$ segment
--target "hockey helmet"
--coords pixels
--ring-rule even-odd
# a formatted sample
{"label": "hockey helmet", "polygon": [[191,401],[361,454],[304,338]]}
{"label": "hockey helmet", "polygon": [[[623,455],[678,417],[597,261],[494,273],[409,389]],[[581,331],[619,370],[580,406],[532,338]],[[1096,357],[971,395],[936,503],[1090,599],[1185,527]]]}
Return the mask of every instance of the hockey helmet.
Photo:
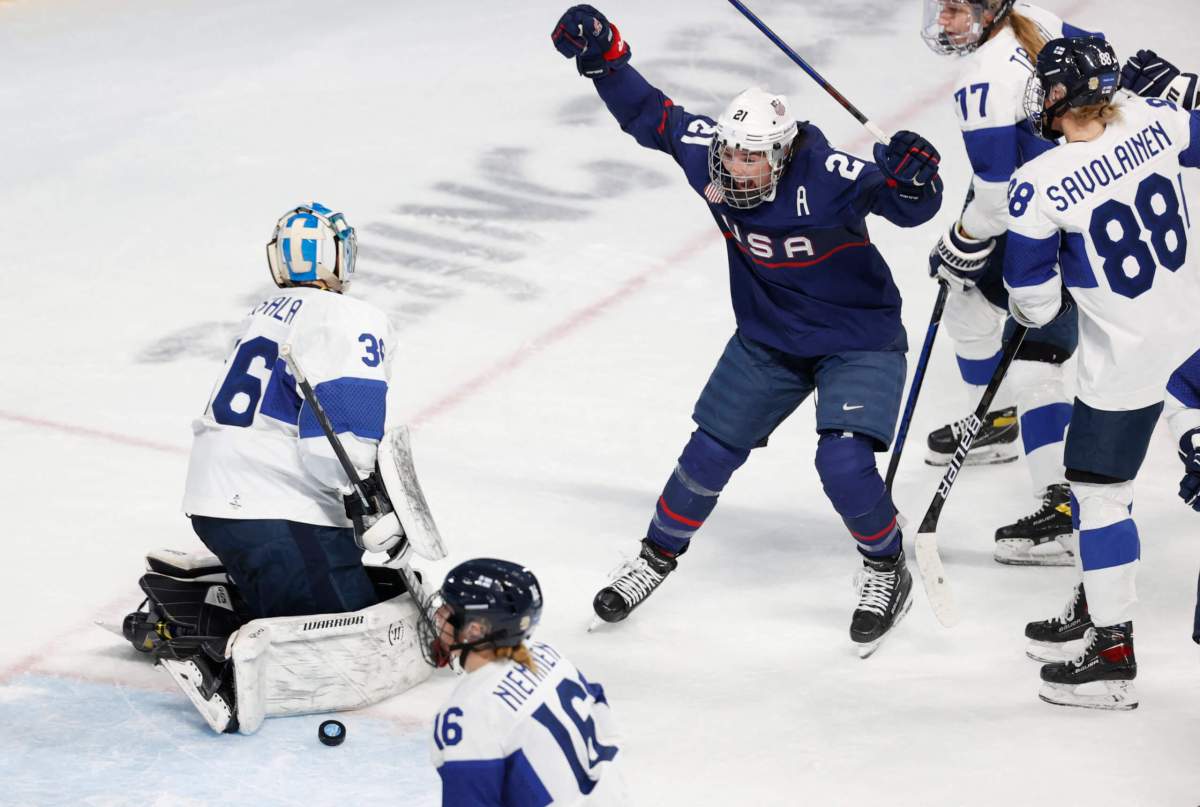
{"label": "hockey helmet", "polygon": [[277,286],[284,288],[323,281],[331,290],[342,292],[348,287],[355,267],[357,248],[356,233],[340,212],[335,212],[317,202],[293,208],[279,219],[267,247],[268,262],[272,277]]}
{"label": "hockey helmet", "polygon": [[[519,564],[499,559],[479,558],[462,562],[448,573],[442,586],[424,610],[434,618],[421,621],[422,645],[428,661],[436,666],[443,666],[450,661],[448,653],[458,650],[465,656],[470,650],[516,647],[529,637],[540,620],[543,602],[539,584],[533,573]],[[459,641],[460,632],[473,623],[478,623],[483,631],[479,637],[468,641]]]}
{"label": "hockey helmet", "polygon": [[1081,37],[1056,39],[1048,42],[1038,56],[1035,73],[1030,77],[1025,93],[1024,106],[1030,125],[1044,139],[1056,141],[1063,133],[1053,128],[1054,121],[1070,109],[1112,103],[1120,84],[1120,62],[1112,46],[1100,37]]}
{"label": "hockey helmet", "polygon": [[933,51],[941,55],[964,55],[975,50],[984,43],[1012,11],[1015,0],[925,0],[922,38]]}
{"label": "hockey helmet", "polygon": [[790,116],[787,98],[755,87],[746,90],[736,97],[718,119],[716,134],[710,145],[709,173],[711,182],[720,190],[725,204],[738,209],[750,209],[764,202],[773,200],[778,182],[789,162],[798,129],[795,119]]}

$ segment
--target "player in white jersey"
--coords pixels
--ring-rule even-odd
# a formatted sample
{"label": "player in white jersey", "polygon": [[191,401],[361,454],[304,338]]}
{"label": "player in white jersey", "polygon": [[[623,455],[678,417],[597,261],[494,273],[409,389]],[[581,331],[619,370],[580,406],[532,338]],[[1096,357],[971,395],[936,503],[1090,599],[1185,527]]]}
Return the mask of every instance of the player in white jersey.
{"label": "player in white jersey", "polygon": [[[1192,235],[1187,169],[1200,167],[1200,114],[1183,111],[1169,101],[1149,99],[1113,106],[1121,67],[1111,47],[1098,37],[1053,40],[1044,47],[1028,89],[1026,106],[1032,123],[1048,138],[1065,136],[1067,144],[1040,156],[1018,171],[1011,186],[1009,240],[1004,274],[1013,316],[1024,325],[1043,326],[1062,313],[1066,289],[1078,306],[1080,327],[1077,392],[1064,454],[1079,540],[1083,581],[1067,610],[1090,615],[1080,654],[1071,661],[1043,665],[1041,698],[1051,703],[1123,710],[1137,706],[1132,619],[1141,542],[1132,515],[1133,485],[1161,411],[1167,379],[1200,342],[1190,315],[1200,306],[1200,260],[1189,248]],[[1043,641],[1060,619],[1027,626],[1029,638]]]}
{"label": "player in white jersey", "polygon": [[[1171,431],[1179,446],[1179,455],[1186,472],[1179,485],[1179,495],[1187,505],[1200,512],[1200,349],[1173,373],[1168,383],[1164,413]],[[1160,98],[1177,103],[1185,109],[1193,110],[1200,106],[1200,79],[1197,74],[1184,72],[1151,50],[1142,50],[1129,59],[1122,71],[1122,87],[1143,96]],[[1200,583],[1198,583],[1198,594],[1193,620],[1193,640],[1200,645]]]}
{"label": "player in white jersey", "polygon": [[[1013,172],[1054,145],[1036,136],[1027,122],[1022,99],[1039,50],[1048,39],[1084,33],[1044,9],[1014,0],[926,0],[924,39],[936,53],[961,55],[952,103],[974,174],[964,210],[930,254],[930,271],[950,286],[942,323],[954,343],[959,369],[967,388],[969,409],[973,409],[999,363],[1002,345],[1016,326],[1007,315],[1007,300],[1002,278],[1007,226],[1006,191]],[[1035,495],[1041,502],[1034,512],[995,531],[994,559],[1014,565],[1068,565],[1072,563],[1070,511],[1062,461],[1063,438],[1071,410],[1063,388],[1063,365],[1078,345],[1074,312],[1047,326],[1028,334],[966,461],[969,465],[1017,460],[1017,440],[1021,439]],[[964,424],[960,420],[930,433],[928,463],[947,465],[957,448]]]}
{"label": "player in white jersey", "polygon": [[[149,573],[141,579],[148,607],[125,618],[124,633],[140,651],[153,652],[215,730],[253,732],[266,714],[315,712],[365,705],[409,686],[427,675],[414,637],[407,658],[402,649],[379,650],[378,633],[407,619],[416,628],[415,605],[375,586],[363,565],[363,550],[383,551],[399,543],[404,533],[394,512],[381,516],[355,511],[348,476],[280,352],[288,344],[360,478],[375,478],[377,445],[383,435],[389,370],[386,349],[391,340],[388,317],[372,304],[344,296],[355,266],[356,234],[341,214],[315,203],[295,208],[279,219],[267,250],[269,269],[281,291],[251,307],[201,417],[196,420],[183,505],[196,534],[215,557],[180,554],[148,557]],[[350,612],[356,616],[345,620],[298,621],[288,618]],[[257,619],[247,636],[235,632],[241,624]],[[326,681],[318,672],[323,666],[335,670]]]}
{"label": "player in white jersey", "polygon": [[422,645],[430,651],[429,661],[438,666],[451,665],[463,674],[434,719],[431,756],[442,780],[442,804],[446,807],[537,807],[575,805],[623,807],[630,804],[619,767],[620,743],[602,686],[589,680],[551,645],[529,640],[540,618],[543,602],[540,588],[533,573],[513,562],[474,558],[451,569],[428,611],[435,617],[422,623]]}

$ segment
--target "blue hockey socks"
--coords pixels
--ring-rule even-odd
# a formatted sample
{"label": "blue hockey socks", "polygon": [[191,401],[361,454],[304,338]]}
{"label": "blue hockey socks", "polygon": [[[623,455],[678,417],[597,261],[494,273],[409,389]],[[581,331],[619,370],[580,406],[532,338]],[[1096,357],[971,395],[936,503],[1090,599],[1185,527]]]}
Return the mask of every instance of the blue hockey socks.
{"label": "blue hockey socks", "polygon": [[692,435],[660,497],[646,536],[657,546],[673,554],[685,551],[692,537],[711,513],[721,492],[735,470],[745,462],[749,454],[749,449],[737,449],[718,440],[701,429],[697,429]]}
{"label": "blue hockey socks", "polygon": [[872,438],[852,433],[823,432],[819,439],[816,457],[816,466],[826,494],[856,541],[861,554],[875,558],[896,556],[901,550],[901,533],[897,521],[897,511],[876,467]]}

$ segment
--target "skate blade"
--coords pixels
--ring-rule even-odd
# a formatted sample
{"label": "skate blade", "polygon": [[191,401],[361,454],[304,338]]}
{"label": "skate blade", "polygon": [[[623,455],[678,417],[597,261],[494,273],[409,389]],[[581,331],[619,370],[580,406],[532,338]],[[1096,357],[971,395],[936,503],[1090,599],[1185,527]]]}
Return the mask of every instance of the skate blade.
{"label": "skate blade", "polygon": [[[1016,461],[1019,457],[1018,452],[992,447],[984,447],[980,448],[972,448],[961,465],[966,466],[973,466],[1006,464]],[[928,450],[925,459],[926,464],[935,467],[947,467],[950,463],[953,455]]]}
{"label": "skate blade", "polygon": [[1083,638],[1059,643],[1053,643],[1030,641],[1025,651],[1027,658],[1042,663],[1064,663],[1077,657],[1084,648],[1085,642]]}
{"label": "skate blade", "polygon": [[123,625],[104,617],[97,617],[93,619],[93,624],[102,629],[124,639]]}
{"label": "skate blade", "polygon": [[1138,708],[1137,694],[1132,681],[1099,681],[1078,685],[1043,683],[1039,696],[1041,700],[1056,705],[1105,710],[1126,711]]}
{"label": "skate blade", "polygon": [[893,623],[890,629],[877,639],[870,642],[856,644],[857,651],[860,659],[865,659],[874,654],[887,638],[892,633],[901,622],[912,606],[912,596],[910,591],[909,596]]}
{"label": "skate blade", "polygon": [[600,616],[593,615],[589,621],[586,632],[591,633],[604,624],[609,624],[599,617]]}
{"label": "skate blade", "polygon": [[169,659],[161,659],[158,664],[166,670],[179,688],[184,692],[212,730],[219,734],[224,733],[230,722],[232,716],[223,698],[217,695],[210,699],[205,699],[200,689],[203,679],[194,662]]}
{"label": "skate blade", "polygon": [[1035,545],[1033,541],[1028,539],[1000,539],[995,541],[994,560],[1004,565],[1062,567],[1075,566],[1075,556],[1056,540]]}

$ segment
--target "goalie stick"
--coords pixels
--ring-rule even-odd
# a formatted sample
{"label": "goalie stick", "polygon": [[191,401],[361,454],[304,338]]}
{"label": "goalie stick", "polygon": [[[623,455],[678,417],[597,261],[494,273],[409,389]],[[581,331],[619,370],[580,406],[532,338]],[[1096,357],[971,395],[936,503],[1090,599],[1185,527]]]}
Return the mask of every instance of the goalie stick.
{"label": "goalie stick", "polygon": [[1027,327],[1017,326],[1004,348],[1000,361],[973,414],[968,418],[957,448],[920,525],[915,541],[915,555],[927,597],[937,619],[944,627],[953,627],[958,621],[957,607],[952,592],[947,585],[945,572],[937,545],[937,526],[943,508],[964,461],[974,442],[995,396],[1027,333]]}
{"label": "goalie stick", "polygon": [[[279,354],[284,359],[304,398],[311,409],[353,488],[353,492],[363,513],[368,515],[377,513],[379,509],[346,452],[318,398],[299,365],[289,343],[280,346]],[[411,543],[405,538],[389,551],[387,565],[394,567],[400,572],[411,595],[420,608],[424,608],[426,601],[424,590],[418,577],[409,566],[408,559],[412,552]]]}

